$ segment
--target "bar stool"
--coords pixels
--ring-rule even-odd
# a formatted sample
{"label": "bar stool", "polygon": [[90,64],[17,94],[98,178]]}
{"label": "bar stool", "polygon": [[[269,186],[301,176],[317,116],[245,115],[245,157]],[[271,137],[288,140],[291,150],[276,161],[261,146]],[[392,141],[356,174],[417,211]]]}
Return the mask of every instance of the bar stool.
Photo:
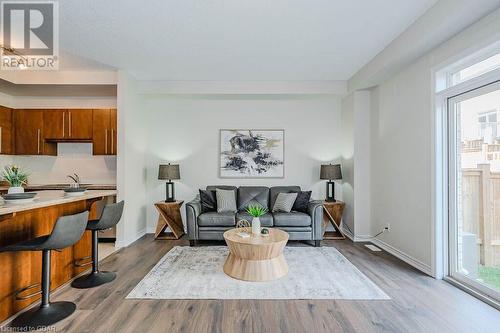
{"label": "bar stool", "polygon": [[[75,288],[82,289],[91,288],[110,282],[116,278],[116,274],[112,272],[99,271],[98,266],[98,230],[105,230],[113,227],[120,221],[123,211],[124,205],[124,201],[106,205],[103,210],[100,219],[96,220],[90,220],[87,225],[86,229],[92,231],[92,252],[91,261],[83,264],[78,262],[74,264],[80,267],[92,263],[92,272],[87,275],[77,278],[72,282],[71,286]],[[85,257],[80,260],[86,259]]]}
{"label": "bar stool", "polygon": [[[33,308],[17,316],[10,324],[11,327],[34,329],[38,327],[47,326],[51,325],[69,316],[75,311],[76,307],[74,303],[65,301],[57,302],[50,302],[51,260],[51,250],[59,250],[73,245],[80,240],[84,232],[88,220],[89,212],[86,211],[81,213],[73,215],[59,217],[56,222],[51,234],[39,237],[26,241],[0,248],[0,252],[31,251],[42,251],[42,268],[41,291],[35,292],[29,295],[21,297],[19,295],[16,299],[26,299],[41,294],[41,303],[40,307]],[[16,293],[17,296],[22,292],[34,288],[40,284],[34,284]]]}

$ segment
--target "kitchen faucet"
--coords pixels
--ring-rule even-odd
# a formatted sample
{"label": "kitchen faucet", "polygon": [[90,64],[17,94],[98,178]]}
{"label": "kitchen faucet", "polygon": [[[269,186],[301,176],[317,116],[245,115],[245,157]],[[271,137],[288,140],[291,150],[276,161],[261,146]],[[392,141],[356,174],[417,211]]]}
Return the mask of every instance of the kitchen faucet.
{"label": "kitchen faucet", "polygon": [[79,185],[80,183],[80,177],[75,173],[72,175],[67,175],[68,178],[72,179],[75,183]]}

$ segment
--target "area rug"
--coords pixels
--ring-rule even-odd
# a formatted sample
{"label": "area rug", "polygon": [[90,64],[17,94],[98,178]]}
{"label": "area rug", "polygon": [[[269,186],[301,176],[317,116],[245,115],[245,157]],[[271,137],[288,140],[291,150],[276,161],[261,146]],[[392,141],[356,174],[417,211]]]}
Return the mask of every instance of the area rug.
{"label": "area rug", "polygon": [[218,246],[214,247],[175,247],[165,255],[128,295],[127,299],[339,299],[362,300],[385,300],[390,298],[333,247],[286,247],[284,253],[289,269],[288,275],[280,279],[269,282],[247,282],[234,279],[226,275],[223,271],[223,267],[228,251],[227,247]]}

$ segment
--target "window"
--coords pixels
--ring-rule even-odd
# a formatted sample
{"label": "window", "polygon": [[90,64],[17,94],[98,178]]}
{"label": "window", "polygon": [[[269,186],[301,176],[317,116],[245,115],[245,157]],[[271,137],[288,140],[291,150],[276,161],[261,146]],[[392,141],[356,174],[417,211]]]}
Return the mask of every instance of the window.
{"label": "window", "polygon": [[483,75],[497,70],[500,71],[500,41],[491,45],[468,56],[458,60],[446,66],[435,72],[435,91],[438,93],[452,87],[454,87],[481,77]]}
{"label": "window", "polygon": [[484,60],[462,69],[455,72],[450,73],[451,80],[450,85],[453,86],[471,79],[479,76],[493,70],[500,68],[500,52]]}

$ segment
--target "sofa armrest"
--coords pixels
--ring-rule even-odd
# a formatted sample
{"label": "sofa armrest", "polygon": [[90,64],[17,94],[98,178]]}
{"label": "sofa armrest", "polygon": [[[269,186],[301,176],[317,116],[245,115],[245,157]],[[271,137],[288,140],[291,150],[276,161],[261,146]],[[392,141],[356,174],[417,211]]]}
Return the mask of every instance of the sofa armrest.
{"label": "sofa armrest", "polygon": [[186,204],[186,221],[188,233],[188,237],[190,240],[194,240],[198,239],[198,225],[197,221],[198,217],[201,213],[201,200],[197,197],[191,201]]}
{"label": "sofa armrest", "polygon": [[314,200],[309,202],[308,208],[308,212],[311,218],[312,222],[312,228],[313,240],[323,240],[323,201],[318,200]]}

